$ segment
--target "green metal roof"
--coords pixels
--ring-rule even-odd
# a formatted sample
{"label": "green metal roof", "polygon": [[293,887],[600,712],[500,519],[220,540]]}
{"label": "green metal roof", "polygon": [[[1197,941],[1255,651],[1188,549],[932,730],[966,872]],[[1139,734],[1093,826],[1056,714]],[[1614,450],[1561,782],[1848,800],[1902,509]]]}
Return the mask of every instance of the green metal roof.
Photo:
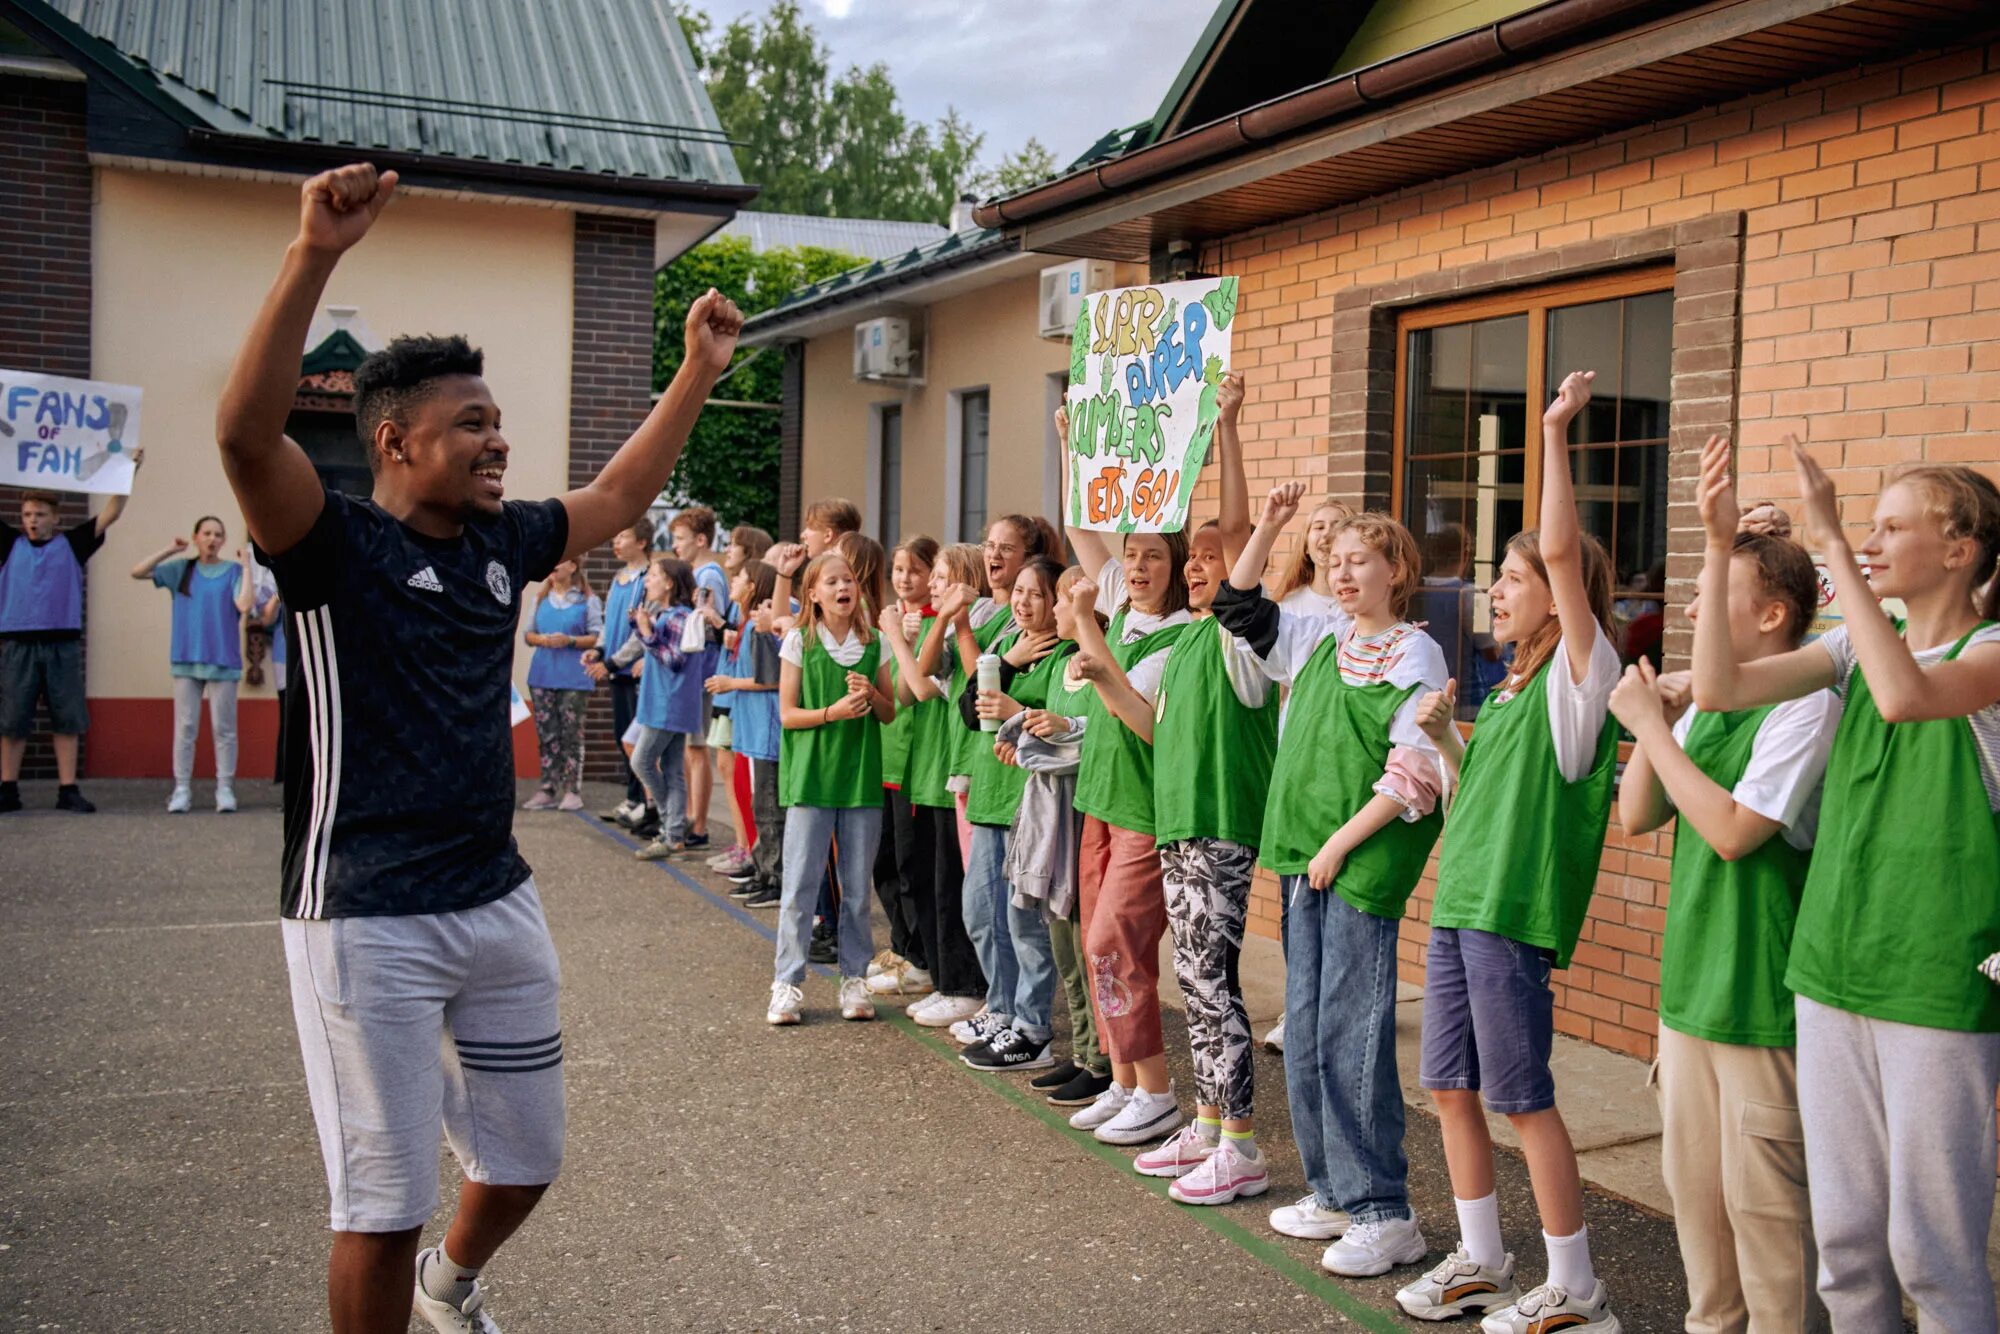
{"label": "green metal roof", "polygon": [[1546,2],[1542,0],[1375,0],[1328,75],[1332,76],[1346,73],[1508,18]]}
{"label": "green metal roof", "polygon": [[861,265],[790,292],[780,303],[746,321],[746,335],[754,338],[759,329],[789,322],[810,307],[839,305],[862,298],[872,289],[904,283],[979,260],[997,256],[1014,248],[1014,244],[1002,230],[972,228],[950,234],[940,240],[914,247],[902,255]]}
{"label": "green metal roof", "polygon": [[657,0],[23,0],[23,6],[116,50],[163,99],[217,131],[284,142],[317,143],[625,178],[738,185],[742,180],[671,8]]}

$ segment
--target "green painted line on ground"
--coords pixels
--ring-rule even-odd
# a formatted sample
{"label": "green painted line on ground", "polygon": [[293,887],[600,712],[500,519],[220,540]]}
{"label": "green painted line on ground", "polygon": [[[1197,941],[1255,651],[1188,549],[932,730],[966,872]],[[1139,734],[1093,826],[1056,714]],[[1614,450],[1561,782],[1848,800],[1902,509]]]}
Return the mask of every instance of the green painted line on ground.
{"label": "green painted line on ground", "polygon": [[[1364,1329],[1380,1334],[1408,1330],[1408,1325],[1397,1314],[1357,1299],[1333,1278],[1314,1266],[1302,1263],[1278,1245],[1254,1233],[1216,1207],[1179,1205],[1168,1193],[1168,1180],[1139,1175],[1123,1151],[1069,1125],[1067,1115],[997,1074],[973,1069],[964,1063],[950,1040],[911,1021],[899,1006],[878,1007],[878,1019],[1022,1110],[1077,1147],[1117,1169],[1132,1184],[1173,1204],[1175,1208]],[[663,859],[649,864],[693,890],[699,897],[768,940],[775,938],[773,930],[731,901],[703,885],[681,867]],[[578,812],[578,821],[613,843],[629,848],[638,846],[620,832]],[[812,965],[823,976],[833,976],[832,970]]]}

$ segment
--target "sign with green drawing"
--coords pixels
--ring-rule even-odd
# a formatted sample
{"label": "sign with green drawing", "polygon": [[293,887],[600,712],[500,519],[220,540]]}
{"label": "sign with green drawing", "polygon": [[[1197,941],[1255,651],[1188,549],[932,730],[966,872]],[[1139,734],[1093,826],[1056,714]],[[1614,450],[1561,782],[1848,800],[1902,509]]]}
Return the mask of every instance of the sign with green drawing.
{"label": "sign with green drawing", "polygon": [[1073,333],[1068,391],[1068,524],[1082,528],[1122,533],[1179,531],[1185,525],[1191,495],[1212,441],[1218,417],[1217,395],[1230,365],[1231,328],[1237,308],[1237,278],[1222,277],[1108,290],[1088,296]]}

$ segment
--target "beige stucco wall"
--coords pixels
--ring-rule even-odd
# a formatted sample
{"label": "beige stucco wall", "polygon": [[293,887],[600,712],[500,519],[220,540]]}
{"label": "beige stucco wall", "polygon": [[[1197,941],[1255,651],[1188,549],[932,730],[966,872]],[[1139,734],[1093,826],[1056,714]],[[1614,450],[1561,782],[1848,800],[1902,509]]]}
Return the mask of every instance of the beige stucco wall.
{"label": "beige stucco wall", "polygon": [[[297,187],[108,169],[97,171],[94,222],[93,376],[144,387],[142,438],[148,458],[128,510],[90,566],[88,693],[94,697],[167,697],[170,600],[152,586],[128,579],[127,570],[208,512],[224,517],[234,549],[245,533],[212,443],[215,406],[236,348],[297,228]],[[328,286],[325,303],[352,305],[377,339],[407,332],[461,332],[482,349],[512,452],[506,485],[510,498],[542,498],[566,489],[574,215],[563,211],[406,196],[395,201],[368,238],[346,258]],[[524,679],[526,651],[517,657],[517,679]]]}
{"label": "beige stucco wall", "polygon": [[956,392],[985,388],[990,394],[987,514],[1053,512],[1053,498],[1045,498],[1045,463],[1054,444],[1049,418],[1049,375],[1068,373],[1068,343],[1040,338],[1037,331],[1038,274],[1032,271],[926,307],[926,384],[900,389],[853,380],[851,327],[808,341],[805,360],[805,407],[801,475],[803,500],[839,495],[859,503],[876,531],[876,499],[866,493],[876,447],[875,404],[903,404],[902,535],[925,533],[943,539],[979,540],[984,534],[956,534],[945,465]]}

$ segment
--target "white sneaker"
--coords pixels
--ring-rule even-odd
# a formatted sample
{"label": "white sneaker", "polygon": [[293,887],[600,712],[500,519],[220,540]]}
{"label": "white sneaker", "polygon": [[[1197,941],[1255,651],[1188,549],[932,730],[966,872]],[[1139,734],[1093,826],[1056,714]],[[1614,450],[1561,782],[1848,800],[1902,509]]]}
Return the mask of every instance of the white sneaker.
{"label": "white sneaker", "polygon": [[1344,1210],[1325,1208],[1319,1204],[1316,1193],[1309,1193],[1293,1204],[1274,1209],[1269,1216],[1270,1226],[1280,1234],[1307,1240],[1329,1240],[1340,1237],[1348,1228],[1351,1220]]}
{"label": "white sneaker", "polygon": [[1118,1085],[1114,1082],[1092,1102],[1068,1118],[1070,1126],[1080,1130],[1094,1130],[1120,1113],[1132,1096],[1133,1091]]}
{"label": "white sneaker", "polygon": [[1268,1031],[1263,1040],[1263,1045],[1268,1049],[1282,1053],[1284,1046],[1285,1019],[1281,1017],[1277,1024]]}
{"label": "white sneaker", "polygon": [[940,994],[934,998],[934,1003],[927,1009],[911,1017],[920,1025],[927,1027],[947,1028],[954,1024],[971,1018],[983,1009],[983,1002],[977,997],[946,996]]}
{"label": "white sneaker", "polygon": [[945,999],[941,994],[933,992],[905,1006],[905,1015],[913,1021],[921,1023],[923,1014],[933,1008],[939,1002]]}
{"label": "white sneaker", "polygon": [[948,1032],[951,1037],[962,1045],[969,1045],[986,1040],[1004,1028],[1011,1026],[1011,1019],[1006,1016],[995,1015],[989,1010],[982,1010],[971,1018],[950,1025]]}
{"label": "white sneaker", "polygon": [[188,813],[191,808],[191,789],[185,786],[176,786],[173,791],[167,805],[167,813]]}
{"label": "white sneaker", "polygon": [[1178,1178],[1196,1169],[1217,1150],[1218,1145],[1203,1138],[1197,1125],[1189,1123],[1160,1146],[1139,1154],[1134,1161],[1134,1170],[1142,1175],[1172,1178]]}
{"label": "white sneaker", "polygon": [[885,949],[871,959],[864,974],[864,979],[872,979],[886,972],[892,971],[897,957],[892,950]]}
{"label": "white sneaker", "polygon": [[868,978],[867,985],[871,992],[878,995],[918,995],[932,992],[934,988],[933,978],[927,971],[907,962],[899,962],[898,966]]}
{"label": "white sneaker", "polygon": [[1167,1092],[1155,1095],[1141,1090],[1135,1091],[1117,1115],[1094,1130],[1093,1134],[1100,1142],[1123,1145],[1136,1145],[1160,1138],[1179,1127],[1184,1121],[1171,1086]]}
{"label": "white sneaker", "polygon": [[[414,1287],[413,1311],[440,1334],[500,1334],[499,1326],[484,1312],[485,1291],[475,1278],[469,1296],[458,1306],[430,1297],[419,1279]],[[417,1262],[417,1271],[420,1275],[425,1258],[434,1253],[434,1247],[420,1253]]]}
{"label": "white sneaker", "polygon": [[231,785],[218,783],[215,794],[215,810],[219,813],[235,813],[238,808],[236,798]]}
{"label": "white sneaker", "polygon": [[1194,1205],[1223,1205],[1238,1199],[1263,1195],[1269,1188],[1269,1176],[1266,1161],[1260,1151],[1254,1157],[1243,1154],[1226,1135],[1210,1155],[1196,1168],[1172,1182],[1169,1187],[1169,1197],[1180,1203]]}
{"label": "white sneaker", "polygon": [[1496,1311],[1517,1303],[1522,1297],[1515,1279],[1515,1258],[1509,1253],[1500,1268],[1483,1267],[1472,1261],[1462,1244],[1421,1278],[1401,1289],[1395,1298],[1402,1309],[1415,1318],[1430,1321],[1451,1319],[1466,1314]]}
{"label": "white sneaker", "polygon": [[873,1020],[876,1016],[875,1006],[870,998],[865,980],[859,977],[846,977],[840,982],[839,1001],[843,1019],[854,1021]]}
{"label": "white sneaker", "polygon": [[1588,1298],[1580,1297],[1557,1285],[1545,1283],[1511,1305],[1485,1316],[1480,1327],[1484,1334],[1521,1334],[1560,1329],[1566,1334],[1619,1334],[1623,1327],[1608,1306],[1608,1292],[1601,1279],[1597,1279]]}
{"label": "white sneaker", "polygon": [[1355,1223],[1322,1255],[1321,1268],[1344,1277],[1356,1278],[1378,1276],[1395,1267],[1419,1262],[1427,1255],[1428,1249],[1420,1229],[1414,1219],[1384,1219]]}
{"label": "white sneaker", "polygon": [[774,981],[766,1017],[768,1023],[774,1026],[793,1025],[800,1023],[803,1000],[803,992],[798,986],[780,981]]}

